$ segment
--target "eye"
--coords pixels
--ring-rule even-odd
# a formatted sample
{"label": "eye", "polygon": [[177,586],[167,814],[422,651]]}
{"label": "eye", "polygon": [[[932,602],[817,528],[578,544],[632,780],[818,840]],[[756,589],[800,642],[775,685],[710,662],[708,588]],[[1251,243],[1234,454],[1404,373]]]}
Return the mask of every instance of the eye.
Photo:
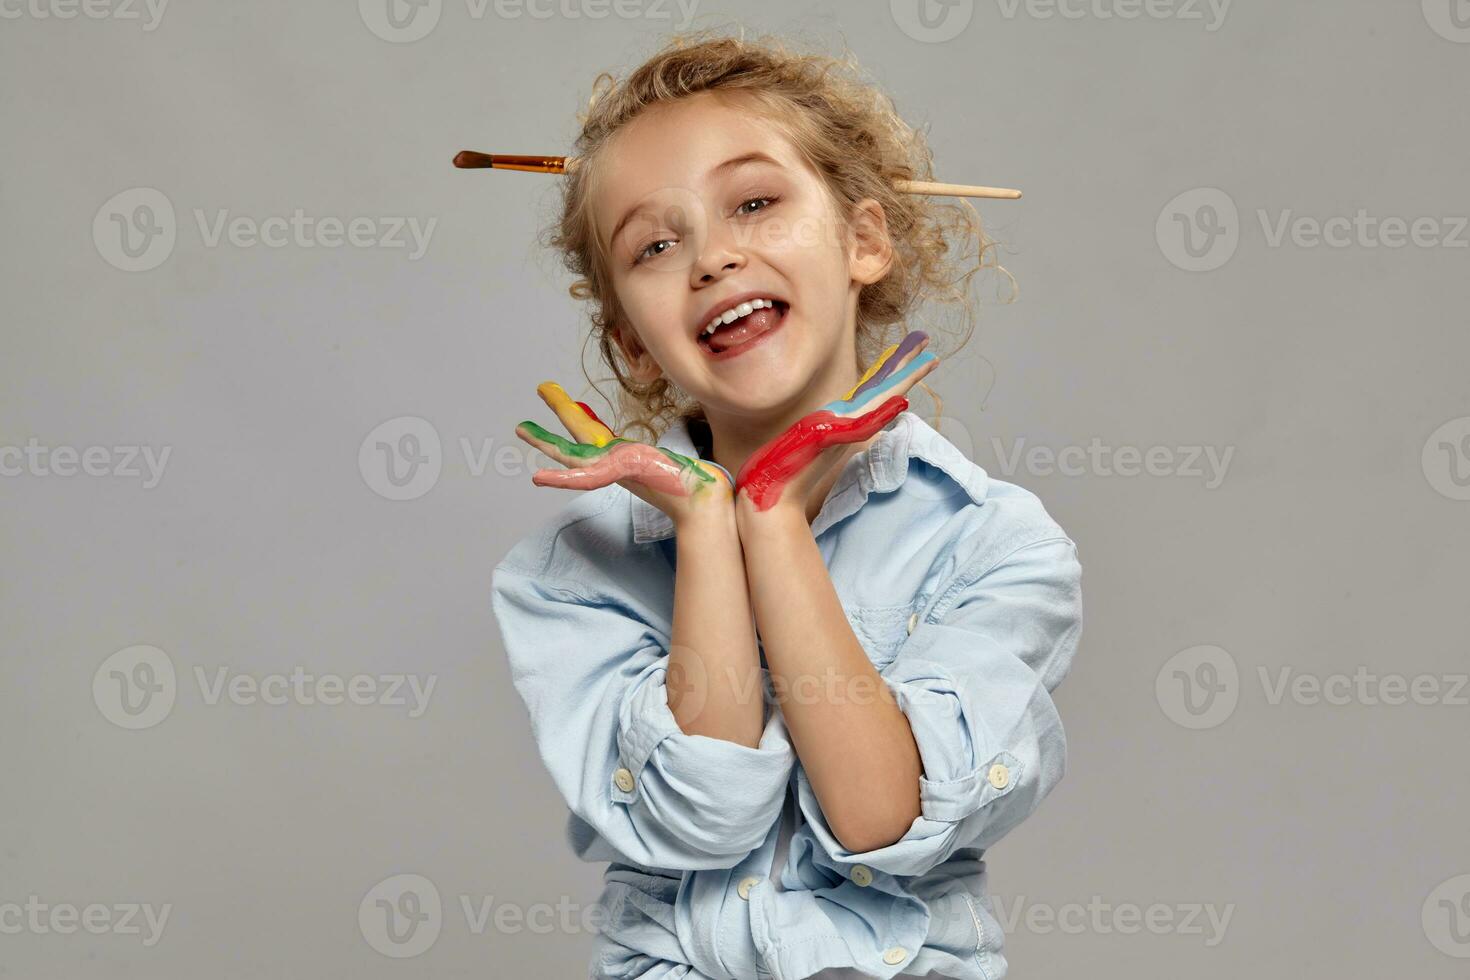
{"label": "eye", "polygon": [[667,250],[657,252],[650,256],[648,251],[658,245],[665,244],[673,245],[673,241],[669,239],[662,239],[651,242],[637,251],[635,258],[634,265],[639,264],[646,258],[655,258],[665,253]]}
{"label": "eye", "polygon": [[751,214],[755,211],[744,211],[743,208],[752,203],[767,202],[765,208],[759,208],[755,210],[763,210],[776,202],[779,198],[772,196],[749,198],[741,204],[736,210],[736,214]]}

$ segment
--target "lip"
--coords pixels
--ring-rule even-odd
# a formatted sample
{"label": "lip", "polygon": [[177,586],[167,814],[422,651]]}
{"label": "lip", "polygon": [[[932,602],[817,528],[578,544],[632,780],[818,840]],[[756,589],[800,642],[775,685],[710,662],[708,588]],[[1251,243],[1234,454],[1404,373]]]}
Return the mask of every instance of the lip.
{"label": "lip", "polygon": [[710,307],[705,313],[696,326],[694,335],[696,342],[704,330],[715,316],[720,315],[742,303],[757,299],[770,299],[783,304],[789,309],[789,303],[777,293],[762,291],[747,291],[718,302]]}
{"label": "lip", "polygon": [[[766,296],[777,302],[781,316],[779,321],[763,334],[738,346],[718,352],[714,352],[703,345],[699,344],[701,350],[706,357],[712,360],[721,361],[730,359],[759,346],[770,337],[776,334],[782,329],[789,318],[789,304],[773,296]],[[755,298],[760,298],[765,294],[757,294]]]}

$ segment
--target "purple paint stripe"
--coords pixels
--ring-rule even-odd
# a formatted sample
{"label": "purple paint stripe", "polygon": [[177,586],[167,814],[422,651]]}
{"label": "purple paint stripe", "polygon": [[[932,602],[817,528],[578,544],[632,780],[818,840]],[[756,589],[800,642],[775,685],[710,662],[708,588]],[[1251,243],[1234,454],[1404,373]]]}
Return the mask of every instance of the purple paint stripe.
{"label": "purple paint stripe", "polygon": [[893,353],[868,380],[856,389],[848,401],[856,403],[862,394],[882,383],[888,377],[907,354],[927,338],[927,334],[919,330],[914,330],[907,334]]}

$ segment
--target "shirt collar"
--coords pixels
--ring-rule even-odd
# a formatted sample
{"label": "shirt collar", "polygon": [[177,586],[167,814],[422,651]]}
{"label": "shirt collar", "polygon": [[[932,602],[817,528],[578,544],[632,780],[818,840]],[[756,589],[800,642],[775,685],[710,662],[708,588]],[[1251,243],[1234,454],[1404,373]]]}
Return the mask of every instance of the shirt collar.
{"label": "shirt collar", "polygon": [[[986,498],[988,474],[913,412],[904,411],[880,433],[868,449],[849,458],[812,526],[814,536],[857,511],[872,493],[894,492],[907,478],[910,458],[918,458],[937,468],[979,504]],[[629,492],[634,541],[641,544],[674,536],[674,522],[662,511]],[[690,457],[699,457],[686,418],[678,418],[663,435],[656,445]]]}

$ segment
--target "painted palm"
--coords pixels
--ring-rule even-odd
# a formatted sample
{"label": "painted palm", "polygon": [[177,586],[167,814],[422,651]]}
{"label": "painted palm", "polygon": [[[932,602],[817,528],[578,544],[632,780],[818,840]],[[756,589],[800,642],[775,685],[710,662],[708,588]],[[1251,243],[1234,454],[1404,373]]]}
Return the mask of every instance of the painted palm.
{"label": "painted palm", "polygon": [[618,437],[585,403],[573,400],[556,382],[548,381],[537,386],[537,392],[576,441],[568,440],[527,419],[515,428],[517,436],[567,468],[562,470],[542,469],[532,475],[534,485],[583,490],[596,489],[618,481],[633,491],[635,485],[657,494],[679,497],[716,496],[731,493],[733,481],[723,468],[710,461],[691,458],[658,446]]}
{"label": "painted palm", "polygon": [[905,393],[937,365],[937,356],[922,350],[928,341],[927,333],[912,330],[898,343],[887,348],[843,397],[828,403],[798,420],[786,431],[751,455],[737,474],[736,491],[747,495],[758,512],[767,510],[780,500],[783,488],[829,447],[868,440],[909,406]]}

